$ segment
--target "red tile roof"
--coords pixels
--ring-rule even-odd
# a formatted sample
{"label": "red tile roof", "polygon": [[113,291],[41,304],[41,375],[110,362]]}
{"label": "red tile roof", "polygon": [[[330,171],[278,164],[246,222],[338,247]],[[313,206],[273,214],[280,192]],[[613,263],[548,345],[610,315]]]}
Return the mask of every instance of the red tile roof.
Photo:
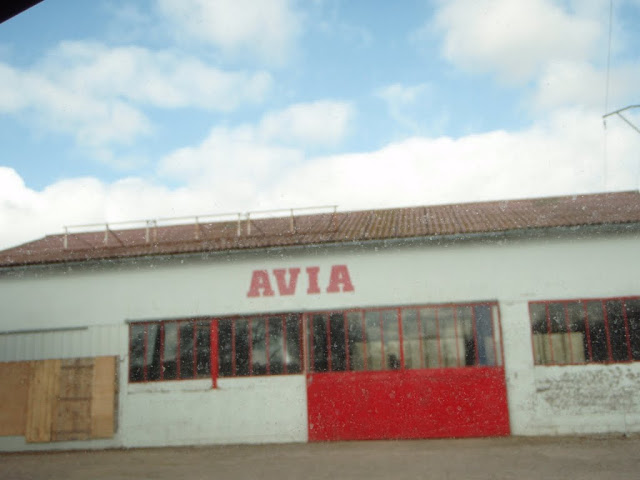
{"label": "red tile roof", "polygon": [[145,228],[117,230],[110,230],[105,244],[105,231],[95,232],[69,233],[66,237],[67,245],[65,249],[65,234],[52,235],[0,252],[0,267],[158,255],[338,243],[401,238],[460,235],[542,228],[640,223],[640,192],[633,191],[599,194],[419,207],[302,215],[294,217],[294,229],[291,228],[291,217],[270,218],[243,220],[238,235],[238,222],[232,221],[155,227],[148,232]]}

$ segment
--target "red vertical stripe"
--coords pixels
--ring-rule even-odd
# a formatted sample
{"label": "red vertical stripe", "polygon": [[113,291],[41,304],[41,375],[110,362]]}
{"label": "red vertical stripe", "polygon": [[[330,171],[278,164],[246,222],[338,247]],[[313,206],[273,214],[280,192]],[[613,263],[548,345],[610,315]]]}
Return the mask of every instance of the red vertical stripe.
{"label": "red vertical stripe", "polygon": [[569,344],[570,362],[568,362],[572,364],[575,363],[573,352],[573,348],[571,338],[571,330],[569,322],[568,307],[567,303],[565,301],[563,304],[564,309],[565,323],[565,324],[567,331],[567,336]]}
{"label": "red vertical stripe", "polygon": [[441,367],[443,366],[441,349],[440,340],[439,316],[439,312],[437,306],[435,309],[435,313],[436,335],[437,346],[438,358],[438,366]]}
{"label": "red vertical stripe", "polygon": [[346,372],[351,370],[350,366],[350,362],[349,339],[349,334],[348,336],[349,331],[348,318],[347,312],[343,312],[343,324],[345,345],[346,363]]}
{"label": "red vertical stripe", "polygon": [[612,354],[612,350],[610,336],[609,328],[608,315],[606,309],[606,303],[603,299],[601,302],[604,319],[605,327],[605,331],[607,346],[607,350],[609,362],[613,362]]}
{"label": "red vertical stripe", "polygon": [[402,323],[403,317],[403,309],[398,308],[396,314],[398,326],[399,337],[400,359],[401,365],[401,369],[405,370],[404,342],[403,339],[403,327]]}
{"label": "red vertical stripe", "polygon": [[625,336],[627,345],[628,353],[628,357],[629,361],[632,361],[632,351],[630,339],[630,331],[628,321],[626,306],[626,301],[622,299],[623,319],[624,317],[625,329]]}
{"label": "red vertical stripe", "polygon": [[327,357],[327,363],[328,371],[331,372],[332,370],[331,346],[330,320],[330,315],[326,314],[328,315],[325,315],[326,319],[325,323],[326,325],[326,330],[327,346],[326,344],[327,349],[326,353]]}
{"label": "red vertical stripe", "polygon": [[144,348],[143,371],[143,380],[146,381],[148,380],[148,366],[147,362],[148,354],[148,325],[146,322],[144,325],[144,332],[143,336],[144,340]]}
{"label": "red vertical stripe", "polygon": [[423,337],[421,317],[421,309],[416,309],[416,318],[418,330],[419,341],[420,363],[420,368],[425,368],[425,362],[423,346]]}
{"label": "red vertical stripe", "polygon": [[210,359],[212,382],[212,387],[217,389],[217,382],[219,374],[218,346],[218,319],[212,319],[210,326]]}
{"label": "red vertical stripe", "polygon": [[587,307],[586,302],[580,302],[583,308],[584,316],[585,331],[587,342],[588,349],[589,361],[593,361],[592,346],[590,336],[590,327],[589,323]]}
{"label": "red vertical stripe", "polygon": [[457,307],[453,306],[454,331],[455,335],[456,354],[457,366],[460,367],[461,365],[460,358],[458,329],[457,314]]}
{"label": "red vertical stripe", "polygon": [[283,373],[288,373],[287,362],[287,333],[285,317],[283,314],[281,318],[282,330],[283,352]]}
{"label": "red vertical stripe", "polygon": [[361,310],[360,314],[361,314],[362,335],[363,345],[363,349],[364,363],[363,361],[364,369],[365,371],[369,369],[368,366],[367,342],[367,335],[365,321],[365,315],[364,310]]}

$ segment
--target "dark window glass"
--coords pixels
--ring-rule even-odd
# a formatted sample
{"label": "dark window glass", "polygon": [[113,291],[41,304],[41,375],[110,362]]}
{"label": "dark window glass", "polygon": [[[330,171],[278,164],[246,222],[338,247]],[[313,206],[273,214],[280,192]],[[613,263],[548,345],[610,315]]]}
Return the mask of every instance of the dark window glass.
{"label": "dark window glass", "polygon": [[264,318],[256,317],[251,319],[252,345],[252,375],[263,375],[267,374],[267,361],[266,338],[266,324]]}
{"label": "dark window glass", "polygon": [[626,300],[625,303],[626,313],[629,330],[632,359],[635,360],[640,360],[640,299],[634,299],[632,300]]}
{"label": "dark window glass", "polygon": [[[236,367],[235,376],[247,376],[251,374],[250,369],[250,361],[251,355],[250,346],[249,323],[251,320],[252,335],[253,333],[253,329],[256,325],[262,325],[264,332],[264,321],[258,319],[254,320],[240,318],[234,320],[235,324],[235,365]],[[253,353],[255,363],[255,349]]]}
{"label": "dark window glass", "polygon": [[145,326],[142,324],[131,324],[130,329],[130,346],[129,350],[130,354],[129,363],[130,361],[129,380],[132,382],[144,381],[144,338]]}
{"label": "dark window glass", "polygon": [[180,378],[185,379],[189,379],[194,377],[194,346],[195,348],[194,339],[194,323],[190,321],[188,322],[179,322],[180,367]]}
{"label": "dark window glass", "polygon": [[275,375],[284,373],[284,347],[283,324],[283,317],[270,317],[268,320],[268,342],[269,346],[268,369],[268,374]]}
{"label": "dark window glass", "polygon": [[301,327],[299,315],[288,315],[286,319],[286,351],[287,373],[299,373],[302,371],[301,360],[300,341]]}
{"label": "dark window glass", "polygon": [[358,371],[366,370],[366,343],[364,339],[363,331],[362,312],[347,312],[348,336],[349,367],[351,370]]}
{"label": "dark window glass", "polygon": [[328,371],[327,339],[327,332],[326,317],[323,315],[313,315],[310,319],[311,324],[309,331],[309,343],[311,347],[311,364],[314,372],[324,372]]}
{"label": "dark window glass", "polygon": [[210,363],[211,359],[210,354],[210,322],[206,321],[207,322],[199,322],[197,326],[196,345],[196,359],[197,363],[196,368],[196,372],[197,376],[202,377],[210,375],[211,371],[211,367]]}
{"label": "dark window glass", "polygon": [[539,303],[531,303],[530,306],[530,314],[531,318],[532,330],[534,334],[547,334],[548,332],[547,324],[546,319],[546,309],[545,304]]}
{"label": "dark window glass", "polygon": [[228,377],[233,375],[233,361],[232,338],[232,319],[220,319],[218,322],[218,348],[219,376],[224,377]]}
{"label": "dark window glass", "polygon": [[147,371],[147,380],[153,381],[161,379],[160,373],[162,368],[161,361],[161,344],[160,325],[156,323],[147,324],[147,353],[146,357]]}
{"label": "dark window glass", "polygon": [[609,335],[611,346],[611,350],[613,361],[630,361],[626,335],[626,329],[623,311],[622,301],[618,300],[606,301],[606,307],[607,319],[609,330]]}
{"label": "dark window glass", "polygon": [[173,322],[167,322],[163,324],[164,336],[164,344],[163,360],[164,364],[163,379],[168,380],[173,380],[177,378],[177,361],[178,339],[178,332],[177,323]]}
{"label": "dark window glass", "polygon": [[399,330],[397,310],[383,310],[381,313],[381,318],[383,323],[384,359],[383,369],[396,370],[401,368],[401,361],[399,339]]}
{"label": "dark window glass", "polygon": [[347,358],[345,330],[345,319],[343,314],[335,313],[329,315],[330,335],[331,363],[331,371],[345,371],[346,369]]}
{"label": "dark window glass", "polygon": [[[459,332],[462,337],[462,341],[464,348],[464,364],[467,366],[471,366],[476,365],[476,350],[477,316],[473,317],[478,313],[471,307],[461,307],[457,309],[457,320]],[[474,322],[476,323],[475,328],[474,327]]]}
{"label": "dark window glass", "polygon": [[605,329],[603,310],[601,301],[589,301],[587,304],[587,313],[591,344],[592,356],[594,362],[605,362],[609,361],[606,330]]}

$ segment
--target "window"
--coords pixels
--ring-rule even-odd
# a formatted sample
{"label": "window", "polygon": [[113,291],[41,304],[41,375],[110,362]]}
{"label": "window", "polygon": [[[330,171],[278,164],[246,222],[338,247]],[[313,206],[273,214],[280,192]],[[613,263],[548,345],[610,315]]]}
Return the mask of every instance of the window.
{"label": "window", "polygon": [[307,341],[309,370],[314,372],[365,371],[502,365],[502,356],[497,305],[492,303],[444,305],[351,310],[340,312],[320,312],[307,315]]}
{"label": "window", "polygon": [[219,377],[233,377],[290,374],[302,373],[302,349],[301,316],[297,314],[279,314],[244,317],[224,318],[218,320],[218,347]]}
{"label": "window", "polygon": [[130,357],[129,380],[135,382],[188,379],[208,377],[211,371],[210,358],[210,320],[194,319],[157,322],[138,322],[130,324]]}
{"label": "window", "polygon": [[532,329],[534,360],[536,365],[551,365],[597,363],[627,362],[640,360],[640,296],[620,298],[531,302],[529,306]]}

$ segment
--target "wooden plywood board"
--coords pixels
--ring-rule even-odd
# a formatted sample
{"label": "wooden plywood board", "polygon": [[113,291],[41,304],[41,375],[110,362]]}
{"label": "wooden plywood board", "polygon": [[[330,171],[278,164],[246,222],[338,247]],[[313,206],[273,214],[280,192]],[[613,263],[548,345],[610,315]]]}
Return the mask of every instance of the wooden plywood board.
{"label": "wooden plywood board", "polygon": [[0,436],[21,436],[25,434],[28,396],[31,371],[31,362],[13,362],[9,363],[0,363]]}
{"label": "wooden plywood board", "polygon": [[90,399],[61,399],[57,403],[57,413],[52,431],[51,441],[78,440],[82,440],[90,438],[91,432],[91,403]]}
{"label": "wooden plywood board", "polygon": [[81,359],[79,360],[63,360],[61,365],[60,388],[59,394],[61,398],[79,398],[90,399],[92,394],[93,372],[93,359]]}
{"label": "wooden plywood board", "polygon": [[51,441],[56,441],[89,439],[91,432],[91,408],[94,362],[92,358],[62,360],[58,401],[56,407],[56,414],[53,420]]}
{"label": "wooden plywood board", "polygon": [[117,383],[117,357],[96,357],[93,372],[93,384],[91,408],[91,438],[109,438],[113,437],[115,429],[115,419]]}
{"label": "wooden plywood board", "polygon": [[46,360],[32,363],[29,389],[28,393],[25,437],[27,442],[47,442],[51,441],[51,436],[54,413],[56,409],[60,380],[61,364],[61,360]]}

